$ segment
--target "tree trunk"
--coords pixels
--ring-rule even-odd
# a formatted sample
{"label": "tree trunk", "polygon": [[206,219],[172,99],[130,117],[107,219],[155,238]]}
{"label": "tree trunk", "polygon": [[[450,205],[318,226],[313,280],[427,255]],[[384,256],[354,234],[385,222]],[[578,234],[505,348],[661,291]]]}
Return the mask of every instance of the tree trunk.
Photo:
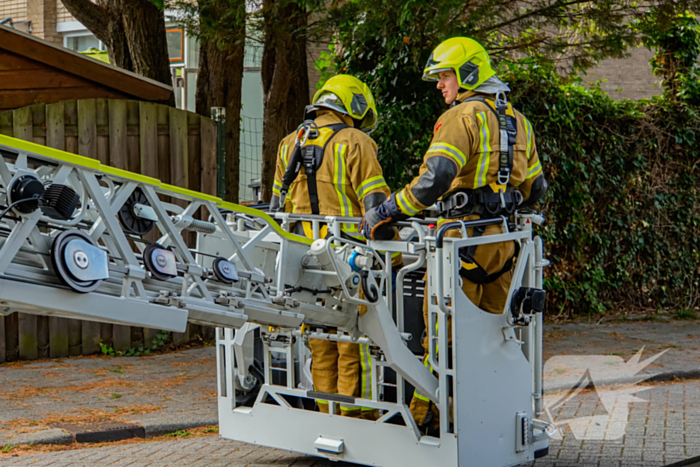
{"label": "tree trunk", "polygon": [[196,96],[196,112],[204,116],[210,117],[212,107],[224,107],[226,111],[225,137],[226,145],[226,159],[225,168],[226,180],[225,199],[235,203],[239,201],[240,153],[240,125],[242,94],[244,48],[242,43],[232,45],[225,51],[219,49],[215,40],[202,37],[201,41],[199,67]]}
{"label": "tree trunk", "polygon": [[308,72],[306,57],[306,30],[307,22],[305,9],[293,1],[281,0],[264,0],[263,11],[265,23],[265,39],[261,71],[264,101],[262,163],[261,185],[263,202],[268,202],[271,197],[279,142],[303,121],[304,108],[309,102]]}
{"label": "tree trunk", "polygon": [[[172,80],[169,59],[164,14],[161,10],[148,0],[123,0],[121,16],[129,51],[133,65],[133,71],[143,76],[167,85],[172,85]],[[175,101],[173,93],[166,104],[175,107]]]}
{"label": "tree trunk", "polygon": [[[164,14],[148,0],[97,0],[96,4],[89,0],[64,0],[63,3],[72,15],[82,23],[100,40],[107,46],[111,64],[121,68],[168,85],[172,85],[166,39]],[[164,104],[175,106],[174,93]]]}

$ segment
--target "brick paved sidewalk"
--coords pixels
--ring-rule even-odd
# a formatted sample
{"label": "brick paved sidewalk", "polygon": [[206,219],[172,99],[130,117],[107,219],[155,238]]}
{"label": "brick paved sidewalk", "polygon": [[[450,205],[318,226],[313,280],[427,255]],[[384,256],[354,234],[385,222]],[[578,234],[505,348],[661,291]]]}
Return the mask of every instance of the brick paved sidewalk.
{"label": "brick paved sidewalk", "polygon": [[[146,436],[173,432],[180,429],[217,423],[215,351],[212,347],[147,357],[73,358],[50,362],[0,365],[0,446],[10,443],[17,444],[67,442],[73,439],[65,430],[55,427],[62,422],[125,421],[143,425]],[[677,321],[668,323],[648,322],[627,322],[610,324],[580,323],[545,326],[545,362],[549,357],[564,355],[608,355],[611,376],[617,375],[620,364],[628,361],[642,346],[646,346],[642,359],[664,350],[665,354],[640,372],[651,374],[694,374],[700,377],[700,324],[696,321]],[[568,377],[567,369],[545,367],[552,370],[545,374],[545,388],[556,386]]]}
{"label": "brick paved sidewalk", "polygon": [[[577,439],[571,430],[567,430],[561,440],[554,440],[550,447],[550,455],[534,463],[534,467],[613,467],[659,467],[700,455],[700,382],[693,382],[654,386],[635,395],[641,400],[630,404],[624,436],[617,440],[595,441]],[[313,467],[340,467],[352,464],[335,463],[306,456],[214,438],[199,438],[174,441],[59,452],[0,459],[1,466],[90,466],[155,467],[178,466],[242,467],[246,466]],[[597,394],[589,393],[567,401],[554,417],[573,418],[605,413]]]}
{"label": "brick paved sidewalk", "polygon": [[[700,381],[665,385],[607,388],[574,397],[551,414],[563,432],[559,439],[552,440],[548,456],[534,463],[535,467],[611,466],[624,467],[647,467],[662,466],[700,456]],[[595,431],[607,421],[608,437],[617,439],[596,439]],[[617,390],[618,404],[610,408],[608,395]],[[630,396],[623,390],[641,390],[633,394],[635,401],[629,402]],[[565,420],[574,420],[572,424],[579,429],[559,423]],[[621,421],[620,430],[611,429],[612,424],[619,423],[616,419]],[[615,416],[619,408],[623,409],[622,417]],[[545,399],[545,403],[553,403],[554,396]]]}
{"label": "brick paved sidewalk", "polygon": [[[641,361],[665,351],[665,353],[638,373],[651,381],[651,375],[660,375],[655,380],[668,381],[676,377],[689,378],[700,378],[700,320],[676,320],[668,322],[647,322],[643,321],[607,323],[602,324],[579,322],[574,323],[546,325],[544,331],[543,359],[546,363],[551,357],[572,356],[587,356],[598,355],[611,357],[609,362],[600,362],[609,368],[609,372],[598,375],[597,384],[619,380],[620,376],[619,368],[623,361],[626,362],[644,347]],[[570,375],[565,367],[557,365],[545,365],[544,383],[545,389],[566,386],[566,381]],[[581,364],[583,359],[574,359],[571,364]],[[635,378],[623,378],[624,382],[634,382]]]}
{"label": "brick paved sidewalk", "polygon": [[57,424],[68,423],[92,424],[97,421],[138,423],[144,427],[146,436],[167,433],[190,427],[217,424],[215,356],[214,347],[196,349],[147,357],[73,358],[50,362],[1,365],[0,373],[0,445],[39,442],[69,442],[73,439],[66,431],[56,428]]}

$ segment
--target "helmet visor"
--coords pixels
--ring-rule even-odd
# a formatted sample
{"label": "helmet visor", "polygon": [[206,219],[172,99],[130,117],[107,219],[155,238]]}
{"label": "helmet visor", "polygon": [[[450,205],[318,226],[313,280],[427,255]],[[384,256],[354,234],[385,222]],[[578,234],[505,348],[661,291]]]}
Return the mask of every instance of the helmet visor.
{"label": "helmet visor", "polygon": [[376,114],[374,110],[370,109],[360,123],[360,127],[359,129],[366,133],[370,133],[376,129],[378,123],[378,119]]}
{"label": "helmet visor", "polygon": [[447,71],[454,71],[454,69],[449,67],[439,68],[432,69],[426,68],[422,77],[423,81],[439,81],[440,79],[439,73]]}
{"label": "helmet visor", "polygon": [[353,118],[362,118],[367,110],[369,106],[368,105],[367,100],[364,95],[360,94],[353,94],[353,98],[350,104],[351,110],[351,114]]}
{"label": "helmet visor", "polygon": [[335,94],[331,92],[326,91],[321,93],[318,97],[313,104],[314,107],[322,107],[337,111],[346,115],[350,115],[341,99]]}

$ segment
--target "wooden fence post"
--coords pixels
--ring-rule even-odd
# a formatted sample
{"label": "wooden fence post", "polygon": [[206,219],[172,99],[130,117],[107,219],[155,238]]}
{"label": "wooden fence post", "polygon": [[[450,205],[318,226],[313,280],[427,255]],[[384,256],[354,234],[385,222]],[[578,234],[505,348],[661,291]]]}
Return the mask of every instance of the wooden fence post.
{"label": "wooden fence post", "polygon": [[[18,318],[18,340],[19,358],[24,360],[38,358],[37,337],[37,316],[28,314],[20,314]],[[26,141],[33,142],[33,134],[32,107],[26,107],[13,111],[13,136]]]}
{"label": "wooden fence post", "polygon": [[[61,150],[65,150],[65,107],[63,102],[46,105],[46,146]],[[49,331],[49,358],[56,358],[67,357],[69,354],[69,330],[68,319],[55,317],[49,317],[48,321]]]}

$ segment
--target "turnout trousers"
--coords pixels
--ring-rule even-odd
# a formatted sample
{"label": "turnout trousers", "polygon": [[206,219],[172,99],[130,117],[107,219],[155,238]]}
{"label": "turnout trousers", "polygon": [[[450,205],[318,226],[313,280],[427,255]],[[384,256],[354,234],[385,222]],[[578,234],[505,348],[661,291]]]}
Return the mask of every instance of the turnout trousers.
{"label": "turnout trousers", "polygon": [[[371,398],[371,358],[369,354],[369,346],[350,343],[311,339],[309,343],[312,355],[312,374],[315,391],[354,397]],[[350,417],[374,420],[377,418],[377,410],[346,404],[339,404],[341,415]],[[322,400],[317,400],[319,411],[323,413],[329,413],[329,402]]]}

